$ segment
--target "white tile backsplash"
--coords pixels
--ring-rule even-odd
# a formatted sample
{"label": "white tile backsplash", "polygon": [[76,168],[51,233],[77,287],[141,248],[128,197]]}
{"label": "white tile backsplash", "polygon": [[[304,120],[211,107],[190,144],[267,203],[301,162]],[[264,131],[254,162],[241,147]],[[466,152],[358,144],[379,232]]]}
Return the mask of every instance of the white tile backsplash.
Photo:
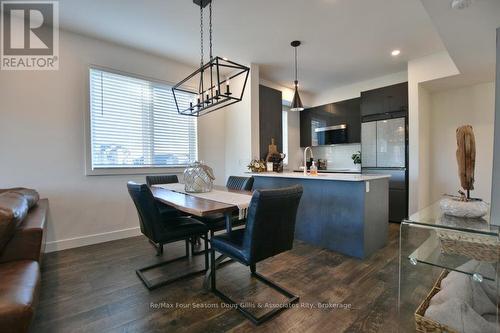
{"label": "white tile backsplash", "polygon": [[327,169],[356,169],[356,165],[353,163],[352,156],[355,152],[361,151],[361,144],[355,143],[357,144],[347,144],[327,146],[322,146],[312,147],[313,152],[315,160],[320,159],[327,159]]}

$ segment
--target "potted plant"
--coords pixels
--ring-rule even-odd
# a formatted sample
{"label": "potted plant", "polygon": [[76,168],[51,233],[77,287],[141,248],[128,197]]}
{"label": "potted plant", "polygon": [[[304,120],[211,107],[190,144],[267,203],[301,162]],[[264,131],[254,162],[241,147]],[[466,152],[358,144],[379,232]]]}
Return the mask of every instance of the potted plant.
{"label": "potted plant", "polygon": [[351,156],[351,157],[355,166],[355,167],[357,170],[361,170],[361,162],[362,164],[361,155],[361,151],[358,151]]}
{"label": "potted plant", "polygon": [[257,160],[255,159],[254,161],[253,159],[247,167],[251,172],[257,172],[257,173],[266,171],[266,162],[262,160]]}

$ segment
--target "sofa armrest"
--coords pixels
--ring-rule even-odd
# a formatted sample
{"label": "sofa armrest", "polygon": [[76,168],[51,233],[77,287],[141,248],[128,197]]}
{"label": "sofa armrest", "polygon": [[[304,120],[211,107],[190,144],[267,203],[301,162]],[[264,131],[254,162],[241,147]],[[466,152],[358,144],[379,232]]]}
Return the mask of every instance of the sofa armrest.
{"label": "sofa armrest", "polygon": [[27,216],[21,224],[15,231],[13,236],[7,244],[0,256],[0,263],[16,260],[32,260],[40,262],[45,249],[45,242],[49,204],[47,199],[41,199],[29,212]]}

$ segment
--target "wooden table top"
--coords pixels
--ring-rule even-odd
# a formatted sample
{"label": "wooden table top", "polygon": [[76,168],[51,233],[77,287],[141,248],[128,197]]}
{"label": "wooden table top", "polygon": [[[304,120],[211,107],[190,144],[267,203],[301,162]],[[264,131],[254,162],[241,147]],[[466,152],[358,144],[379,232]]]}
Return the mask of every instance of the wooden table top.
{"label": "wooden table top", "polygon": [[[151,189],[153,195],[157,200],[173,207],[181,211],[195,216],[202,217],[217,213],[226,213],[238,210],[237,206],[197,197],[182,193],[176,192],[163,188],[152,186]],[[252,191],[243,191],[227,189],[226,187],[218,186],[214,186],[214,189],[218,190],[251,195]]]}

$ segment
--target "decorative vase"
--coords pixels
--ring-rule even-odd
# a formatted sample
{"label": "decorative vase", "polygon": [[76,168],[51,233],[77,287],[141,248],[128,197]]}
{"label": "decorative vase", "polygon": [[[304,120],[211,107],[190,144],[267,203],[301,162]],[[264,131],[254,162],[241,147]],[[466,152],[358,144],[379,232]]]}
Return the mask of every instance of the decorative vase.
{"label": "decorative vase", "polygon": [[453,196],[446,196],[441,199],[440,204],[441,211],[446,215],[464,218],[480,218],[486,215],[490,206],[487,203],[480,199],[469,199],[469,201],[464,201],[462,198]]}
{"label": "decorative vase", "polygon": [[212,191],[213,187],[213,182],[215,179],[212,168],[206,165],[201,162],[196,161],[189,167],[184,171],[184,175],[185,191],[192,193],[201,193],[208,192]]}

